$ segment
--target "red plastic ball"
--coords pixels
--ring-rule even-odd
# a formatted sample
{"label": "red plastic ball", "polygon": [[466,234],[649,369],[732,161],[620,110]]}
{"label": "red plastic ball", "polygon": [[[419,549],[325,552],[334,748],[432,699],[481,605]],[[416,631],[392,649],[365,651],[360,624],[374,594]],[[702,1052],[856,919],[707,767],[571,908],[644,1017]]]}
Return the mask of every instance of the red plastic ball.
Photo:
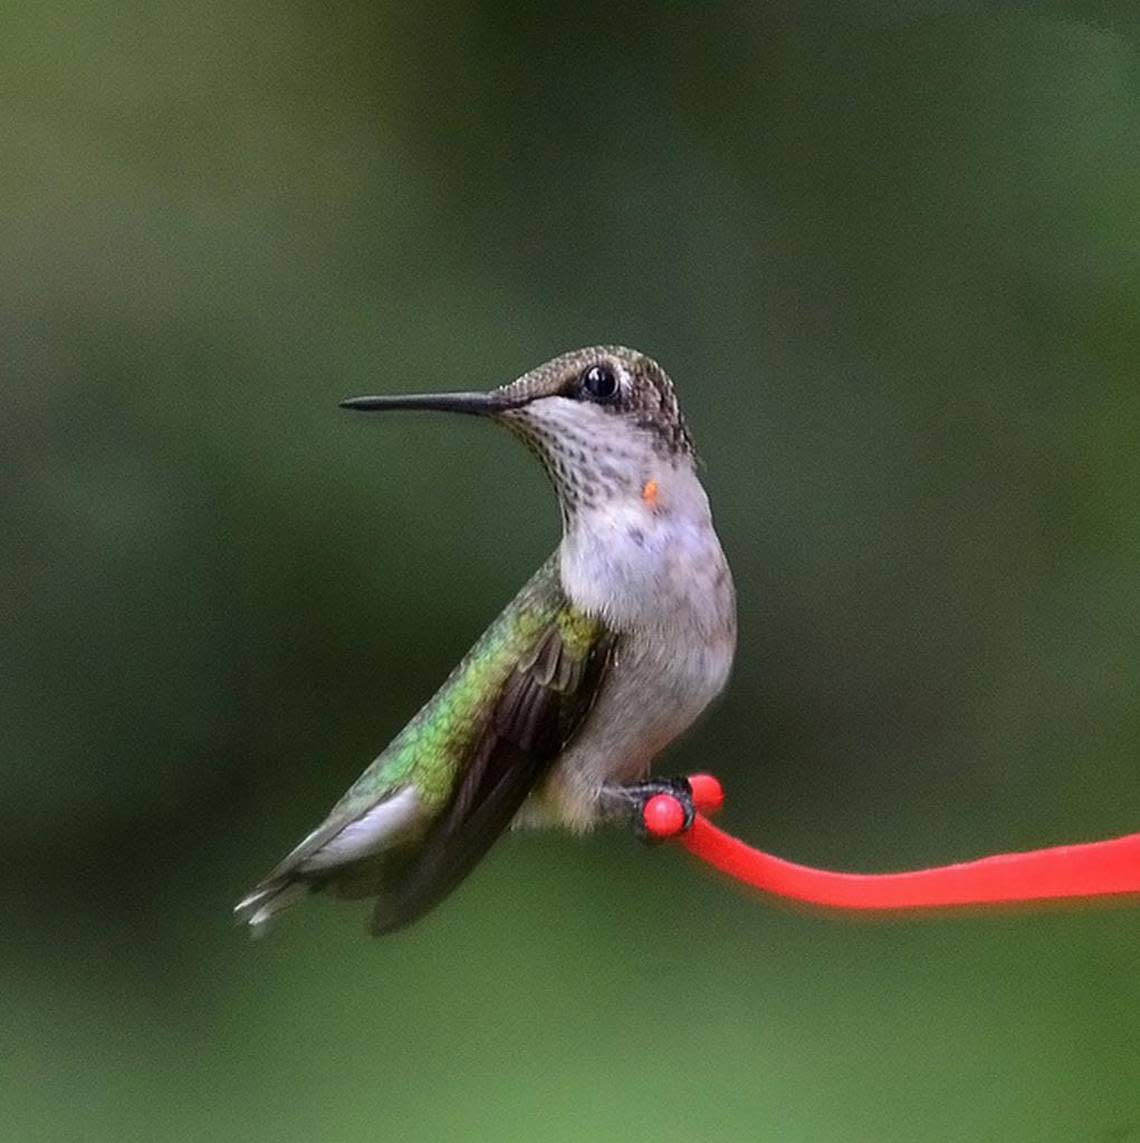
{"label": "red plastic ball", "polygon": [[694,805],[699,812],[706,813],[714,813],[721,809],[724,803],[724,794],[722,785],[713,775],[701,773],[689,776],[690,783]]}
{"label": "red plastic ball", "polygon": [[643,820],[646,831],[654,837],[667,838],[679,833],[683,827],[685,814],[684,809],[678,799],[668,794],[663,793],[655,795],[646,802],[643,811]]}

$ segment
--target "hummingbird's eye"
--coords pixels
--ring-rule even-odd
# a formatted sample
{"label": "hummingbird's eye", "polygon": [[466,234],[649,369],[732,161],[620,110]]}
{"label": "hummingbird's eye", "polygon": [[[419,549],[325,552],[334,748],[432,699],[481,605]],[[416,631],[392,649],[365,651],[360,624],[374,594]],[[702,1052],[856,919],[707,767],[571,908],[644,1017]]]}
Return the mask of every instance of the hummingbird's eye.
{"label": "hummingbird's eye", "polygon": [[604,364],[596,364],[586,369],[581,376],[581,384],[584,391],[593,399],[603,401],[612,398],[618,390],[618,380],[612,368]]}

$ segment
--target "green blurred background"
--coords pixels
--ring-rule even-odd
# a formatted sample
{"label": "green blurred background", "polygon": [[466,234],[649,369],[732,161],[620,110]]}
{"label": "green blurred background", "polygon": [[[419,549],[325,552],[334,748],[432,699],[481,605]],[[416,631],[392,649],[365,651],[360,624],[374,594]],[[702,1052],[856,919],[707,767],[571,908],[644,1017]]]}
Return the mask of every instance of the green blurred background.
{"label": "green blurred background", "polygon": [[616,340],[653,353],[677,380],[740,592],[741,644],[729,694],[661,769],[713,768],[728,786],[727,828],[796,859],[872,871],[1138,830],[1140,162],[1135,4],[666,5],[657,8],[219,1],[9,4],[0,21],[0,519],[6,540],[0,562],[1,1137],[16,1140],[937,1140],[1140,1140],[1140,910],[1126,907],[858,922],[774,907],[625,836],[512,835],[455,896],[414,930],[379,943],[363,935],[364,910],[315,900],[254,944],[229,921],[234,900],[315,823],[557,541],[557,514],[531,457],[485,424],[423,418],[367,423],[335,408],[349,393],[496,385],[567,347]]}

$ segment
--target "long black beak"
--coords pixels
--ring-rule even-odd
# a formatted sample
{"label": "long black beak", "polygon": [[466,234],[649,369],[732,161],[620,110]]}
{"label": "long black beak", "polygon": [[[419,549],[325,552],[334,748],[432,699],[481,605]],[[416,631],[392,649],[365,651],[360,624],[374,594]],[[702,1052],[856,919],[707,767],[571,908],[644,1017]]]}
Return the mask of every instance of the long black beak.
{"label": "long black beak", "polygon": [[443,411],[477,415],[493,415],[513,407],[517,403],[505,398],[501,393],[458,392],[454,393],[352,397],[339,403],[342,408],[358,411],[421,410]]}

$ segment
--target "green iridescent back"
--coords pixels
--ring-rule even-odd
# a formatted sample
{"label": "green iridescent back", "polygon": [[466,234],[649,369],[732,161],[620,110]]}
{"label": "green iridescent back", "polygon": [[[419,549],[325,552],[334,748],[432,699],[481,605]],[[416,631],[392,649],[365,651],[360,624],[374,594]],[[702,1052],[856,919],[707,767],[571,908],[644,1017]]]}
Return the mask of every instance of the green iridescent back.
{"label": "green iridescent back", "polygon": [[352,817],[387,790],[410,783],[415,785],[426,810],[440,807],[447,799],[481,734],[491,705],[519,664],[525,661],[552,624],[556,625],[567,652],[584,660],[605,629],[600,621],[577,611],[568,603],[560,584],[557,551],[549,557],[449,675],[446,681],[337,803],[331,817]]}

